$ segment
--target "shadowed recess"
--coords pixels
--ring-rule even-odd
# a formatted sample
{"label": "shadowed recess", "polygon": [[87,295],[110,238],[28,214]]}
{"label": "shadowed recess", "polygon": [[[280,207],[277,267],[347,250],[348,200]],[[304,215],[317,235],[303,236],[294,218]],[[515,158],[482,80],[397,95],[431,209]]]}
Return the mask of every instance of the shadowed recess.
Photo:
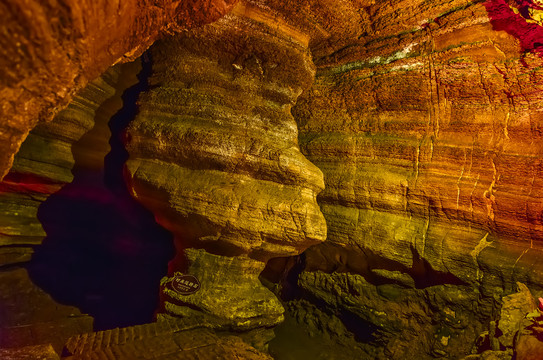
{"label": "shadowed recess", "polygon": [[144,56],[141,72],[137,76],[139,81],[122,93],[123,107],[108,121],[111,132],[110,145],[111,149],[100,168],[86,167],[87,149],[85,144],[89,144],[100,126],[98,116],[103,108],[96,111],[96,126],[71,147],[75,161],[73,181],[51,196],[39,207],[38,216],[47,234],[42,246],[37,248],[29,267],[30,274],[34,282],[52,295],[56,301],[78,307],[95,318],[94,329],[99,330],[151,322],[158,305],[159,279],[166,274],[168,262],[173,255],[172,235],[157,224],[152,214],[131,197],[124,182],[123,171],[124,164],[128,157],[122,142],[124,129],[136,115],[138,110],[136,102],[139,94],[147,89],[147,78],[150,72],[150,60]]}

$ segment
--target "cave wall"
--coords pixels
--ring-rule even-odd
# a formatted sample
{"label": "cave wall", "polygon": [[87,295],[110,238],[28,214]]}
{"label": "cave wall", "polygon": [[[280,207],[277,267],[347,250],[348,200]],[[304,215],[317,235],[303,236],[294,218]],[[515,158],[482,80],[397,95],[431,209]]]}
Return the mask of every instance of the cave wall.
{"label": "cave wall", "polygon": [[[76,164],[88,170],[97,171],[103,167],[104,156],[110,151],[109,142],[110,133],[107,124],[110,117],[123,105],[120,97],[122,90],[118,92],[120,68],[115,66],[89,84],[75,96],[69,106],[58,114],[51,122],[38,125],[28,136],[16,156],[12,167],[0,185],[0,347],[10,348],[50,342],[56,351],[60,353],[67,338],[73,335],[93,331],[93,318],[84,314],[75,304],[60,300],[29,274],[29,266],[47,236],[43,219],[43,212],[38,216],[45,202],[74,180],[73,170]],[[58,276],[49,280],[64,285]],[[90,143],[81,142],[85,137]],[[65,217],[64,224],[69,221]]]}
{"label": "cave wall", "polygon": [[[175,234],[178,254],[163,285],[163,311],[174,316],[199,317],[212,325],[245,328],[276,325],[282,318],[282,305],[257,279],[268,259],[296,255],[312,245],[297,261],[297,277],[283,277],[283,286],[298,286],[299,298],[287,305],[302,323],[322,318],[320,331],[357,334],[357,326],[372,332],[359,352],[373,358],[459,357],[470,352],[475,338],[497,318],[502,297],[515,291],[517,280],[528,285],[534,295],[542,294],[541,235],[541,62],[539,17],[505,1],[433,1],[401,0],[378,3],[374,1],[336,1],[282,2],[240,1],[227,16],[211,25],[159,41],[150,52],[152,71],[149,90],[139,97],[140,112],[127,131],[126,145],[131,157],[126,167],[132,195],[154,213],[159,223]],[[199,293],[185,297],[177,295],[168,284],[178,271],[196,274],[203,283]],[[287,275],[289,261],[270,260],[279,277]],[[43,236],[38,227],[25,227],[30,240]],[[56,106],[70,97],[60,94],[58,99],[38,98]],[[331,328],[338,318],[344,329]],[[248,294],[258,294],[258,307]],[[36,121],[35,114],[20,112]],[[41,104],[31,109],[52,108]]]}
{"label": "cave wall", "polygon": [[[77,161],[80,167],[98,170],[103,167],[103,159],[110,150],[109,143],[110,132],[107,126],[109,119],[122,105],[120,94],[116,95],[120,72],[118,67],[109,70],[78,93],[67,108],[58,114],[53,121],[39,125],[29,134],[17,155],[10,171],[0,184],[0,244],[3,254],[1,265],[15,264],[29,261],[33,252],[32,246],[41,244],[46,235],[38,216],[38,209],[47,198],[73,181],[73,169]],[[81,138],[92,130],[91,137],[87,136],[87,144],[80,143]]]}
{"label": "cave wall", "polygon": [[298,282],[309,298],[336,311],[345,310],[352,317],[376,326],[375,334],[384,344],[382,353],[371,355],[377,358],[407,358],[422,353],[456,358],[472,349],[475,329],[488,326],[489,319],[496,319],[502,296],[516,291],[516,280],[528,284],[534,294],[542,294],[541,196],[543,184],[541,180],[541,59],[533,39],[525,39],[537,33],[539,26],[502,2],[432,2],[397,1],[393,3],[371,5],[364,10],[371,15],[371,31],[327,53],[313,52],[317,71],[314,85],[299,98],[293,113],[299,125],[301,151],[324,172],[325,189],[317,198],[328,225],[327,241],[306,251],[306,267]]}
{"label": "cave wall", "polygon": [[0,179],[6,175],[20,146],[32,128],[40,122],[48,122],[61,110],[66,107],[76,93],[114,64],[133,60],[142,54],[154,41],[162,36],[214,21],[227,12],[235,2],[230,0],[152,1],[127,0],[113,1],[95,1],[63,0],[47,2],[10,0],[0,3],[2,30],[0,34],[0,110],[0,142],[2,151],[0,157]]}

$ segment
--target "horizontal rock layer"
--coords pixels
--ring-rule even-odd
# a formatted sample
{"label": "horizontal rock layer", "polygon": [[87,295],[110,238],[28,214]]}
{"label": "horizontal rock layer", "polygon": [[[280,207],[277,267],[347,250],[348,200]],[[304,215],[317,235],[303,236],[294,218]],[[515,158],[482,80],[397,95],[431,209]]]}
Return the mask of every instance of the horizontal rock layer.
{"label": "horizontal rock layer", "polygon": [[[183,259],[184,248],[197,248],[210,263],[230,263],[232,255],[259,265],[271,257],[292,255],[325,238],[326,228],[314,196],[326,185],[318,200],[328,226],[328,241],[307,251],[299,284],[303,295],[332,312],[352,314],[358,323],[375,330],[382,358],[401,358],[423,354],[434,356],[460,355],[470,351],[469,337],[495,316],[503,295],[514,291],[515,280],[524,282],[536,295],[542,291],[543,270],[539,261],[542,249],[541,115],[540,18],[533,6],[499,0],[483,2],[401,0],[383,3],[372,1],[283,1],[240,2],[228,17],[206,28],[160,42],[151,53],[153,68],[149,91],[140,98],[140,113],[127,132],[127,147],[132,156],[127,168],[133,195],[155,213],[160,223],[175,233],[179,256],[172,264],[172,270],[189,271],[196,258]],[[203,296],[190,304],[220,316],[219,305],[210,307]],[[317,168],[298,151],[297,129],[289,110],[297,100],[293,113],[300,130],[299,140],[302,151]],[[71,84],[54,99],[35,100],[55,104],[71,90]],[[472,318],[458,327],[455,313]],[[416,334],[426,339],[419,344],[405,342]],[[39,104],[31,109],[47,108]]]}
{"label": "horizontal rock layer", "polygon": [[[31,247],[40,244],[46,235],[38,216],[39,207],[51,195],[73,180],[72,170],[77,160],[80,167],[91,169],[103,168],[103,158],[109,151],[108,140],[110,136],[107,121],[121,107],[120,95],[114,98],[119,77],[119,68],[113,68],[90,84],[76,96],[67,108],[58,114],[52,122],[41,124],[30,133],[16,157],[12,169],[0,184],[0,248],[4,255],[0,265],[30,260]],[[86,143],[78,141],[87,133],[92,130],[86,138]]]}
{"label": "horizontal rock layer", "polygon": [[[183,317],[192,310],[171,306],[170,300],[199,309],[231,323],[237,327],[274,324],[282,318],[282,308],[272,293],[261,286],[258,275],[269,257],[299,254],[309,246],[325,240],[326,226],[315,197],[323,188],[322,173],[300,153],[297,143],[297,128],[290,111],[300,93],[311,84],[314,72],[307,48],[299,39],[292,37],[288,26],[283,33],[280,23],[273,23],[273,19],[261,18],[252,9],[237,9],[236,13],[204,28],[158,42],[151,50],[152,75],[149,79],[150,90],[140,96],[140,112],[127,131],[127,149],[130,155],[127,167],[133,196],[152,211],[160,224],[174,233],[178,255],[171,264],[170,271],[187,271],[192,276],[203,276],[201,293],[176,299],[173,292],[167,293],[166,311]],[[200,248],[207,255],[194,260],[188,251],[188,265],[183,259],[183,248]],[[239,292],[253,295],[245,300],[239,298]],[[224,279],[212,274],[224,274]]]}
{"label": "horizontal rock layer", "polygon": [[40,121],[49,121],[69,103],[75,93],[116,63],[134,60],[161,35],[201,25],[215,20],[228,11],[235,1],[229,0],[220,1],[204,0],[179,1],[173,0],[156,2],[151,1],[122,0],[113,2],[105,1],[80,1],[64,0],[45,3],[33,0],[23,2],[12,0],[0,3],[0,12],[3,25],[0,35],[0,142],[0,178],[4,178],[12,163],[13,157],[32,128]]}
{"label": "horizontal rock layer", "polygon": [[303,89],[311,82],[313,71],[307,52],[302,46],[278,35],[268,35],[268,28],[250,19],[231,16],[199,31],[158,43],[152,48],[153,68],[149,91],[140,99],[141,111],[129,128],[127,148],[131,157],[127,164],[135,197],[152,209],[160,222],[178,236],[184,247],[191,246],[203,247],[211,252],[223,254],[244,254],[263,260],[273,256],[296,254],[310,245],[323,240],[325,235],[325,224],[314,197],[322,188],[322,174],[298,150],[296,124],[289,111]]}
{"label": "horizontal rock layer", "polygon": [[[38,125],[29,135],[16,156],[13,167],[0,184],[0,263],[1,272],[0,323],[0,347],[11,348],[34,344],[51,343],[57,352],[61,352],[65,341],[72,335],[92,331],[94,318],[81,314],[82,310],[72,301],[58,300],[62,295],[43,285],[43,280],[51,269],[38,266],[36,272],[36,256],[44,258],[43,240],[52,235],[51,224],[43,219],[56,218],[61,228],[78,227],[83,234],[82,222],[75,224],[61,214],[51,214],[43,209],[52,209],[49,200],[56,197],[58,202],[58,194],[71,184],[77,171],[100,172],[103,168],[105,155],[110,151],[108,121],[122,106],[121,94],[128,85],[135,80],[135,76],[121,76],[121,66],[110,69],[78,93],[67,108],[60,112],[51,122]],[[61,284],[75,293],[74,287],[62,282],[69,276],[76,277],[77,271],[72,262],[68,275],[65,269],[45,283]],[[63,260],[72,261],[69,247],[57,250]],[[70,208],[71,220],[78,216],[78,209]],[[84,234],[70,239],[70,243],[82,241]],[[62,267],[58,258],[52,266]],[[86,279],[78,278],[76,283],[84,284]],[[66,198],[82,195],[71,192]],[[89,194],[93,190],[88,187],[82,192]],[[122,65],[125,70],[134,65]],[[49,245],[46,254],[54,247]]]}
{"label": "horizontal rock layer", "polygon": [[[541,149],[542,145],[541,128],[542,75],[539,55],[522,46],[512,32],[499,31],[495,27],[496,12],[481,3],[400,1],[394,4],[374,4],[364,9],[371,15],[372,29],[366,34],[315,58],[317,73],[314,85],[301,96],[293,111],[299,126],[301,151],[324,172],[325,189],[317,199],[328,224],[327,241],[306,251],[306,272],[323,271],[331,276],[340,273],[362,275],[373,284],[390,284],[402,288],[429,288],[444,284],[469,286],[482,295],[457,305],[462,308],[471,302],[474,322],[494,316],[493,301],[515,290],[515,281],[525,282],[535,293],[542,292],[543,268],[537,260],[543,253]],[[366,320],[376,309],[364,308],[366,301],[352,300],[365,314]],[[322,300],[334,295],[310,290],[311,296]],[[341,297],[335,297],[332,307],[349,308]],[[408,350],[398,346],[395,358],[405,357]],[[301,287],[309,288],[308,273],[300,278]],[[421,296],[413,302],[426,302]],[[451,346],[438,351],[453,351]],[[379,327],[379,320],[369,320]]]}

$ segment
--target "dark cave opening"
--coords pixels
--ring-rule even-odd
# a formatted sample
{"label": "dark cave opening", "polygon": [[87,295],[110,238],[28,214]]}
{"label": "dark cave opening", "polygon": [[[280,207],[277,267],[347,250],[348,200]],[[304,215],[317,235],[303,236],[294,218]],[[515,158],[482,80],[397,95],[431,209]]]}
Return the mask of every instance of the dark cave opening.
{"label": "dark cave opening", "polygon": [[94,317],[94,330],[102,330],[151,322],[158,307],[160,278],[166,275],[168,262],[174,255],[172,235],[156,223],[153,214],[132,198],[125,184],[123,167],[128,155],[123,144],[124,130],[137,113],[138,109],[136,101],[140,93],[146,90],[151,65],[150,58],[143,56],[137,83],[122,92],[122,108],[109,119],[108,125],[111,131],[110,151],[105,158],[101,169],[90,169],[82,165],[74,148],[86,141],[91,131],[83,136],[72,148],[74,155],[73,181],[48,198],[39,208],[38,217],[47,235],[42,245],[37,248],[28,268],[32,280],[60,303],[74,306]]}

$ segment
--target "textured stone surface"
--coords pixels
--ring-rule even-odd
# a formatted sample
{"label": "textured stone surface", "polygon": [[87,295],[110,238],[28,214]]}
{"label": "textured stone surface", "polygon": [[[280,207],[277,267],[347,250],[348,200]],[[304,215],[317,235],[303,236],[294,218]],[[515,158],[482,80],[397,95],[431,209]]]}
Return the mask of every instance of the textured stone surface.
{"label": "textured stone surface", "polygon": [[289,112],[297,97],[312,81],[313,69],[307,50],[281,33],[270,35],[270,27],[249,18],[230,16],[203,29],[159,43],[153,49],[153,75],[150,79],[151,90],[141,98],[141,112],[129,128],[127,148],[131,157],[127,164],[131,176],[134,196],[153,210],[160,222],[180,238],[183,246],[199,246],[223,254],[247,254],[254,258],[265,260],[272,256],[296,254],[307,247],[324,239],[326,227],[314,197],[322,188],[322,173],[298,151],[296,124]]}
{"label": "textured stone surface", "polygon": [[[423,289],[409,288],[400,285],[387,283],[375,285],[361,275],[345,273],[325,273],[317,270],[316,272],[305,272],[300,275],[299,281],[306,298],[316,300],[316,304],[328,314],[323,316],[304,306],[295,312],[307,312],[304,317],[316,322],[323,321],[328,316],[339,318],[345,325],[345,337],[353,337],[359,341],[360,351],[369,358],[376,359],[430,357],[444,357],[459,358],[467,352],[482,327],[475,315],[480,311],[476,301],[480,295],[476,289],[471,289],[467,286],[437,285]],[[323,328],[325,333],[333,334],[334,330]],[[325,324],[333,323],[330,319]]]}
{"label": "textured stone surface", "polygon": [[[511,278],[538,277],[542,269],[532,270],[532,259],[540,254],[541,224],[538,216],[541,188],[538,171],[540,140],[535,109],[541,101],[539,58],[527,53],[522,62],[514,38],[493,29],[483,4],[460,5],[452,1],[446,14],[439,16],[444,9],[437,5],[427,10],[419,3],[420,11],[410,11],[401,25],[390,26],[392,17],[382,6],[373,22],[384,27],[325,58],[315,59],[318,67],[315,85],[298,102],[294,114],[300,126],[300,141],[304,154],[325,173],[326,189],[318,200],[329,225],[328,241],[346,246],[362,246],[366,251],[391,260],[401,267],[411,267],[417,256],[426,259],[433,269],[450,273],[470,283],[494,283],[497,279],[490,273],[501,273],[507,284],[514,284]],[[494,265],[498,250],[504,254],[499,267]],[[436,19],[431,22],[421,22],[425,18]]]}
{"label": "textured stone surface", "polygon": [[40,345],[36,346],[30,346],[17,349],[0,349],[0,358],[7,360],[60,360],[60,358],[54,350],[51,345]]}
{"label": "textured stone surface", "polygon": [[[185,301],[193,306],[228,320],[241,327],[276,323],[281,317],[281,307],[269,292],[260,285],[258,275],[269,257],[298,254],[310,245],[323,241],[326,235],[326,225],[316,202],[316,194],[322,190],[322,173],[303,156],[298,149],[296,125],[290,111],[298,96],[313,80],[314,70],[307,49],[301,40],[291,36],[291,29],[266,18],[262,19],[249,9],[241,15],[230,15],[212,25],[157,43],[152,49],[153,73],[149,80],[150,90],[140,98],[141,111],[127,130],[127,147],[131,157],[127,164],[133,196],[153,211],[159,223],[174,233],[178,254],[169,271],[185,271],[183,249],[194,247],[219,256],[204,255],[210,261],[207,269],[204,260],[188,254],[189,270],[202,275],[202,290]],[[241,299],[241,293],[249,294],[254,289],[253,298]],[[180,310],[166,306],[166,311],[179,314]],[[258,311],[262,312],[263,319],[258,319]]]}
{"label": "textured stone surface", "polygon": [[[306,271],[330,273],[330,290],[316,292],[317,301],[334,299],[340,308],[358,308],[372,324],[381,324],[372,314],[380,307],[355,298],[352,305],[345,304],[333,291],[335,276],[344,273],[362,276],[372,284],[398,284],[405,288],[402,293],[410,293],[413,286],[434,291],[443,284],[461,289],[464,284],[481,295],[450,306],[455,313],[463,306],[472,320],[467,326],[481,327],[495,316],[501,297],[515,291],[515,281],[522,281],[535,292],[541,292],[542,266],[537,259],[542,256],[541,193],[541,141],[539,108],[541,104],[541,60],[538,53],[518,40],[519,34],[499,27],[499,17],[505,14],[511,18],[514,11],[500,12],[487,3],[456,1],[399,1],[392,3],[362,4],[367,19],[359,22],[354,36],[345,38],[340,42],[312,47],[317,72],[314,85],[301,95],[292,111],[300,130],[299,142],[302,152],[324,172],[325,189],[317,199],[328,224],[327,241],[306,251]],[[437,348],[414,342],[390,357],[399,359],[406,356],[402,350],[445,356],[453,349],[449,345]],[[454,351],[468,353],[472,342],[466,339]],[[423,303],[427,300],[419,294],[412,296],[412,303]],[[301,275],[301,287],[312,287],[304,282],[312,276]],[[391,333],[392,342],[409,344]],[[434,330],[427,329],[429,338]]]}
{"label": "textured stone surface", "polygon": [[[28,261],[33,249],[25,247],[40,244],[46,235],[37,215],[39,206],[51,195],[73,180],[72,169],[75,164],[74,156],[79,158],[78,165],[91,169],[102,163],[104,156],[109,152],[107,120],[120,108],[120,95],[113,99],[116,92],[115,86],[118,81],[119,69],[114,68],[92,82],[76,96],[67,108],[58,114],[52,122],[41,124],[30,133],[16,157],[12,169],[0,184],[0,243],[5,257],[0,264]],[[91,130],[104,136],[98,136],[87,146],[78,142],[83,135]],[[21,254],[24,249],[28,249],[27,255]],[[18,248],[5,248],[14,245]]]}
{"label": "textured stone surface", "polygon": [[543,354],[543,317],[540,312],[537,317],[531,319],[527,319],[523,321],[520,327],[519,336],[516,340],[515,349],[515,359],[520,360],[535,360],[541,358],[541,354]]}
{"label": "textured stone surface", "polygon": [[[268,1],[241,1],[228,17],[207,27],[159,42],[151,53],[153,68],[149,91],[140,98],[141,112],[128,130],[127,147],[131,154],[128,170],[133,195],[155,213],[159,222],[175,233],[178,253],[170,271],[186,271],[201,258],[214,265],[200,274],[211,283],[221,284],[221,268],[251,268],[251,282],[263,263],[271,257],[294,255],[325,238],[326,229],[314,197],[326,185],[318,200],[328,226],[327,241],[308,250],[296,262],[294,270],[278,267],[279,277],[285,276],[296,294],[323,308],[312,312],[314,305],[307,305],[303,319],[315,316],[315,325],[341,319],[346,329],[322,326],[321,331],[372,335],[359,338],[366,352],[376,359],[447,357],[460,358],[469,352],[478,334],[488,329],[490,341],[497,339],[492,321],[497,320],[503,296],[515,292],[516,281],[524,282],[535,295],[541,295],[543,242],[541,150],[541,16],[527,1],[443,1],[401,0],[387,2],[367,1]],[[204,291],[190,304],[220,316],[220,301],[212,304]],[[183,258],[185,248],[199,248],[198,256]],[[1,255],[22,260],[29,255],[22,251]],[[510,356],[493,350],[478,357]],[[48,86],[39,102],[58,103],[47,99]]]}
{"label": "textured stone surface", "polygon": [[67,105],[75,93],[113,64],[135,59],[161,35],[204,24],[215,20],[228,11],[235,1],[227,0],[180,1],[176,0],[154,1],[125,0],[115,1],[94,1],[65,0],[46,2],[32,0],[23,2],[11,0],[0,3],[2,26],[0,37],[0,115],[0,179],[5,176],[11,165],[14,155],[32,128],[40,121],[47,121]]}
{"label": "textured stone surface", "polygon": [[[61,304],[47,292],[36,285],[24,268],[35,255],[35,251],[47,235],[38,216],[39,209],[47,199],[73,180],[72,171],[76,161],[81,168],[92,169],[102,166],[104,157],[109,151],[107,121],[123,105],[115,86],[119,85],[119,67],[111,69],[76,95],[70,105],[58,114],[52,122],[40,124],[29,135],[17,155],[12,169],[0,184],[0,265],[2,269],[0,280],[1,292],[0,347],[15,347],[50,342],[59,353],[66,339],[72,335],[92,330],[93,320],[90,316],[82,315],[79,309]],[[79,141],[85,133],[94,139],[90,144]],[[62,281],[56,276],[55,282]]]}
{"label": "textured stone surface", "polygon": [[56,302],[45,292],[30,281],[27,271],[23,269],[13,269],[0,272],[0,348],[15,348],[39,344],[51,344],[59,353],[67,339],[76,334],[92,331],[93,321],[91,317],[81,314],[80,310],[72,306],[62,305]]}
{"label": "textured stone surface", "polygon": [[69,340],[66,347],[68,355],[65,359],[78,360],[95,360],[110,359],[123,360],[152,359],[168,360],[181,359],[236,359],[267,360],[271,358],[267,355],[258,351],[245,343],[238,337],[226,334],[218,334],[208,329],[192,325],[183,324],[175,320],[164,320],[154,323],[80,335]]}
{"label": "textured stone surface", "polygon": [[202,321],[219,327],[224,326],[242,330],[265,326],[267,327],[275,325],[282,321],[284,309],[275,295],[261,284],[258,278],[264,267],[264,263],[244,257],[227,257],[210,254],[204,250],[186,249],[185,253],[188,259],[188,266],[187,273],[197,278],[201,285],[199,290],[193,294],[187,295],[178,293],[171,285],[171,278],[163,279],[163,285],[164,307],[167,312],[180,317],[197,318],[203,318]]}
{"label": "textured stone surface", "polygon": [[518,283],[518,292],[507,296],[503,298],[503,303],[500,314],[500,318],[498,324],[498,328],[501,332],[499,339],[500,343],[505,347],[512,348],[514,343],[514,339],[521,327],[521,322],[526,316],[537,308],[536,304],[528,288],[524,284]]}

